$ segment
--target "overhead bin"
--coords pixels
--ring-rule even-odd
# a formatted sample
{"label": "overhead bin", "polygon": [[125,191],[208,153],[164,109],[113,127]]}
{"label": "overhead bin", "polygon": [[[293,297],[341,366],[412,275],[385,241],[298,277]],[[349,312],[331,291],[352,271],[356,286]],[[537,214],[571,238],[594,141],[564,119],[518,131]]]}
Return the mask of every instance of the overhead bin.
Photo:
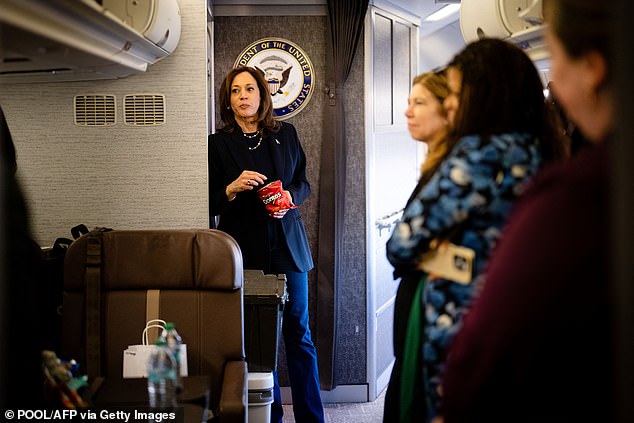
{"label": "overhead bin", "polygon": [[461,0],[460,25],[462,36],[467,43],[485,37],[492,37],[505,39],[519,46],[535,61],[546,59],[548,55],[543,42],[543,13],[542,0]]}
{"label": "overhead bin", "polygon": [[[178,44],[181,29],[180,10],[176,0],[120,0],[116,1],[74,0],[0,0],[0,83],[54,82],[105,79],[115,79],[146,71],[148,66],[153,64],[172,53]],[[117,7],[107,7],[115,2]]]}

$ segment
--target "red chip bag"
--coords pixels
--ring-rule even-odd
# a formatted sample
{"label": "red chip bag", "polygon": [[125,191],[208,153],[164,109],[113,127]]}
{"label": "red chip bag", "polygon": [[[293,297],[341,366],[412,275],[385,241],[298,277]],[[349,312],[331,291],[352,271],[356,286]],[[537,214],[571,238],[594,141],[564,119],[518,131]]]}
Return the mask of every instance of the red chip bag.
{"label": "red chip bag", "polygon": [[297,207],[292,205],[290,196],[285,193],[282,186],[282,182],[280,180],[276,180],[259,189],[257,192],[260,198],[263,202],[270,215],[282,209],[292,209]]}

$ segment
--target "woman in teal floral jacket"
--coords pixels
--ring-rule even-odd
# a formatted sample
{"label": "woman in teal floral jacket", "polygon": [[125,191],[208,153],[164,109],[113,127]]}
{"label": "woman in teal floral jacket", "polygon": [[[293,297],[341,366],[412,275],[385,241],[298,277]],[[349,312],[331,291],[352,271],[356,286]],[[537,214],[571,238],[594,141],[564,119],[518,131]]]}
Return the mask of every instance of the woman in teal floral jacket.
{"label": "woman in teal floral jacket", "polygon": [[475,251],[471,281],[460,282],[429,274],[423,281],[412,309],[420,309],[420,316],[410,315],[408,337],[413,324],[418,330],[420,338],[416,353],[419,357],[416,372],[421,372],[422,387],[412,387],[411,392],[424,392],[425,398],[411,398],[408,404],[401,404],[400,421],[417,420],[431,421],[435,417],[442,398],[439,390],[446,353],[478,285],[478,277],[490,256],[514,203],[543,162],[563,157],[563,144],[557,136],[544,100],[542,83],[533,64],[522,50],[501,40],[483,39],[470,44],[451,61],[447,69],[448,84],[451,92],[445,103],[451,126],[447,155],[436,163],[437,168],[432,178],[409,202],[387,245],[387,254],[397,276],[413,272],[419,267],[421,255],[444,240]]}

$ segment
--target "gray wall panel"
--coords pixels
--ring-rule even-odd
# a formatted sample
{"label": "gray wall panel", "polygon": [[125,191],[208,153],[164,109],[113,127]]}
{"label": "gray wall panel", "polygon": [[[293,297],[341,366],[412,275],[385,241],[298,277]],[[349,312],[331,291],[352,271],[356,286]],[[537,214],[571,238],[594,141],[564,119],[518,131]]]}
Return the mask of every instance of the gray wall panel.
{"label": "gray wall panel", "polygon": [[344,237],[344,257],[343,278],[340,282],[339,317],[337,324],[337,343],[335,369],[335,380],[337,384],[358,384],[367,382],[366,309],[367,300],[365,227],[366,223],[365,196],[365,149],[363,91],[364,64],[363,42],[359,42],[352,68],[345,87],[345,111],[347,152],[345,220]]}
{"label": "gray wall panel", "polygon": [[[90,227],[106,226],[118,229],[208,227],[206,81],[206,11],[204,2],[197,0],[181,0],[182,32],[179,44],[174,53],[148,68],[147,72],[127,77],[120,80],[31,84],[1,84],[0,100],[13,135],[18,155],[18,175],[29,204],[33,237],[41,245],[50,245],[58,236],[69,236],[70,227],[83,223]],[[125,94],[160,93],[166,96],[166,124],[154,127],[133,127],[122,124],[122,99]],[[117,124],[111,127],[79,127],[74,125],[73,96],[79,94],[112,94],[116,96]]]}

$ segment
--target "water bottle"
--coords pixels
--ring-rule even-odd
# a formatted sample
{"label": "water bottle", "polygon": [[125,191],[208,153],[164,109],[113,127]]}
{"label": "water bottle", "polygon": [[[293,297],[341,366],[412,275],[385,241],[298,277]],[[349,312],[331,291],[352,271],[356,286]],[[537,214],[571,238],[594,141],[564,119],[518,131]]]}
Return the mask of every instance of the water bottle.
{"label": "water bottle", "polygon": [[177,363],[176,377],[176,381],[177,393],[182,392],[183,385],[181,375],[181,358],[180,354],[181,350],[182,339],[172,322],[167,322],[159,338],[160,339],[165,342],[168,347],[171,351]]}
{"label": "water bottle", "polygon": [[154,408],[165,409],[177,407],[176,394],[176,381],[177,363],[171,351],[163,340],[158,339],[155,344],[155,348],[149,358],[147,367],[148,385],[148,391],[150,407]]}

